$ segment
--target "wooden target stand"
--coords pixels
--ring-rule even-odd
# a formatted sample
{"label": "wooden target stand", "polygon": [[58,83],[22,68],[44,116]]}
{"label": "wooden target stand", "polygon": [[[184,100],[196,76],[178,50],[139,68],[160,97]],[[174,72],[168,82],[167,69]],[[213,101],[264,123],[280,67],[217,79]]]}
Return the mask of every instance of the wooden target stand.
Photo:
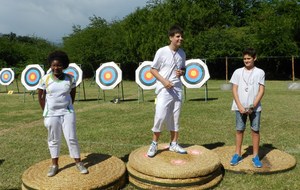
{"label": "wooden target stand", "polygon": [[82,153],[81,155],[82,161],[87,168],[89,172],[88,174],[82,174],[77,170],[75,165],[74,160],[67,155],[60,156],[59,161],[59,168],[58,172],[55,176],[51,177],[47,177],[47,173],[50,165],[51,165],[51,159],[44,160],[31,166],[26,170],[24,172],[22,176],[22,190],[42,189],[46,190],[57,189],[93,189],[116,190],[121,189],[125,185],[126,181],[126,167],[124,162],[120,159],[116,157],[110,155],[95,153]]}
{"label": "wooden target stand", "polygon": [[144,91],[152,91],[150,90],[145,90],[138,85],[138,103],[146,101],[145,100],[144,95]]}
{"label": "wooden target stand", "polygon": [[262,168],[258,168],[254,167],[252,162],[253,154],[252,149],[253,151],[253,146],[242,146],[242,158],[243,156],[242,162],[235,166],[231,166],[230,163],[232,157],[235,153],[235,146],[225,146],[221,147],[211,150],[218,155],[225,170],[236,173],[259,174],[269,174],[278,173],[286,171],[293,169],[296,165],[297,161],[293,156],[289,154],[279,150],[273,147],[264,146],[260,147],[259,152],[259,156],[262,163]]}
{"label": "wooden target stand", "polygon": [[127,165],[127,169],[130,183],[134,186],[140,189],[181,189],[194,190],[211,188],[219,184],[225,174],[219,158],[217,154],[210,150],[209,150],[202,146],[194,145],[188,145],[184,146],[188,153],[186,154],[179,154],[168,150],[168,144],[159,144],[157,153],[153,158],[149,158],[147,155],[148,146],[141,147],[135,150],[129,155],[129,159]]}
{"label": "wooden target stand", "polygon": [[[208,99],[208,85],[206,81],[204,84],[204,99],[206,103]],[[184,98],[185,102],[187,98],[186,92],[186,88],[184,85]]]}
{"label": "wooden target stand", "polygon": [[[122,101],[124,101],[124,93],[123,84],[123,80],[121,80],[121,81],[117,86],[117,98],[115,98],[111,101],[114,103],[120,103],[120,89],[121,87]],[[103,94],[103,99],[104,103],[106,100],[105,91],[106,90],[101,89],[100,85],[99,88],[98,95],[97,99],[99,103],[100,97],[100,91],[102,90]],[[116,63],[118,66],[120,69],[120,63]],[[102,65],[101,63],[100,66]]]}

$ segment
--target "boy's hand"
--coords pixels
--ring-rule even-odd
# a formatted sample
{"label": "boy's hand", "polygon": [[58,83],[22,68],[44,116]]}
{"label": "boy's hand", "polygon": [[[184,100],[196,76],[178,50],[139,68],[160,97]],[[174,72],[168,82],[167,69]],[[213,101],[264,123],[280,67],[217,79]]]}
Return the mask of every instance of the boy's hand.
{"label": "boy's hand", "polygon": [[238,107],[240,113],[243,114],[248,114],[247,110],[243,107],[241,106],[242,107]]}
{"label": "boy's hand", "polygon": [[176,71],[176,75],[179,79],[179,77],[184,75],[184,70],[179,69],[177,70]]}
{"label": "boy's hand", "polygon": [[173,87],[173,83],[172,83],[168,80],[164,80],[163,83],[164,87],[168,89],[171,89]]}

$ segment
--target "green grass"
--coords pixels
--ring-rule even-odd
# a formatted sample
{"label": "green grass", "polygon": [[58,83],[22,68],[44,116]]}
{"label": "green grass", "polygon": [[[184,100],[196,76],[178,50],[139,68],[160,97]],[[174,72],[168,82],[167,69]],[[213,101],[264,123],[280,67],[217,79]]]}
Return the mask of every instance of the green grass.
{"label": "green grass", "polygon": [[[78,88],[77,99],[79,95],[81,100],[74,102],[77,115],[77,132],[82,152],[90,152],[108,154],[122,158],[137,148],[150,144],[152,134],[150,130],[152,126],[155,106],[153,102],[155,96],[153,91],[144,91],[144,102],[138,101],[138,89],[135,82],[124,81],[123,84],[125,101],[115,104],[109,102],[119,94],[117,89],[106,91],[105,96],[106,101],[103,101],[103,91],[99,92],[101,100],[97,100],[99,89],[97,85],[91,85],[90,81],[85,81],[86,101],[83,101],[84,95],[82,86]],[[27,92],[24,96],[22,87],[19,94],[7,95],[5,87],[0,85],[0,189],[20,189],[22,173],[33,164],[50,158],[46,140],[47,132],[43,125],[42,113],[37,100],[37,95],[32,96]],[[208,84],[208,102],[204,101],[204,88],[198,89],[187,89],[187,98],[183,105],[181,116],[180,142],[186,144],[195,144],[199,145],[219,143],[223,143],[227,146],[234,145],[235,126],[234,113],[230,111],[232,100],[232,95],[230,91],[221,91],[219,86],[225,82],[210,80]],[[292,155],[298,160],[300,159],[300,132],[299,128],[300,92],[287,90],[288,81],[266,81],[266,92],[262,102],[263,106],[261,125],[261,144],[268,144]],[[300,172],[298,166],[292,170],[282,173],[267,175],[255,175],[237,174],[226,172],[223,180],[216,189],[300,189]],[[243,145],[251,145],[250,131],[248,126]],[[159,142],[169,142],[169,134],[164,131]],[[66,143],[62,142],[61,155],[68,154]],[[17,91],[14,83],[7,89]],[[124,189],[134,189],[131,185],[127,184]]]}

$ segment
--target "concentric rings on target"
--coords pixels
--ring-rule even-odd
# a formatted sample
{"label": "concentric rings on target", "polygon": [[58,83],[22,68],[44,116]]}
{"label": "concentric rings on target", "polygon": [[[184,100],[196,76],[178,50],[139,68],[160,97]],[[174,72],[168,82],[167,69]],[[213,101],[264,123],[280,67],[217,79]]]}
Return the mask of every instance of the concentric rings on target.
{"label": "concentric rings on target", "polygon": [[120,83],[122,79],[122,72],[118,66],[118,65],[113,62],[109,62],[101,65],[96,71],[96,82],[100,87],[101,88],[105,90],[108,89],[112,89]]}
{"label": "concentric rings on target", "polygon": [[27,90],[36,90],[39,84],[40,79],[44,76],[44,70],[37,64],[34,64],[26,66],[26,68],[22,71],[21,80],[22,83]]}
{"label": "concentric rings on target", "polygon": [[12,83],[14,79],[14,71],[10,68],[3,68],[0,72],[0,84],[3,85],[8,85]]}
{"label": "concentric rings on target", "polygon": [[156,87],[156,79],[152,74],[150,71],[152,62],[150,61],[145,61],[137,68],[136,73],[136,82],[141,88],[146,90],[153,89]]}
{"label": "concentric rings on target", "polygon": [[197,63],[193,63],[189,64],[186,68],[186,74],[184,75],[184,79],[190,83],[191,84],[196,84],[202,81],[204,77],[204,70],[203,66],[202,66]]}
{"label": "concentric rings on target", "polygon": [[82,81],[82,77],[83,73],[80,67],[75,63],[70,63],[68,68],[66,68],[63,72],[65,73],[73,76],[75,81],[76,81],[76,86],[78,86]]}
{"label": "concentric rings on target", "polygon": [[117,78],[117,72],[115,68],[111,66],[108,66],[104,68],[100,71],[99,77],[98,75],[99,79],[99,80],[102,85],[109,86],[116,82]]}
{"label": "concentric rings on target", "polygon": [[210,77],[210,75],[207,66],[202,60],[198,59],[192,59],[186,61],[186,71],[185,75],[181,77],[182,83],[188,88],[200,88]]}

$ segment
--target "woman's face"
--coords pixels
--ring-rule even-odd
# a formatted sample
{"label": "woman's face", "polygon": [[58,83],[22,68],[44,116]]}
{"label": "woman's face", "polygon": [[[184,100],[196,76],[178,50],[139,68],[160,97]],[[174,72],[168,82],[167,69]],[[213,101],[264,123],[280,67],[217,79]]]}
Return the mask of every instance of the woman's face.
{"label": "woman's face", "polygon": [[51,63],[51,67],[50,67],[53,74],[58,77],[63,73],[63,65],[60,61],[56,60],[53,60]]}

